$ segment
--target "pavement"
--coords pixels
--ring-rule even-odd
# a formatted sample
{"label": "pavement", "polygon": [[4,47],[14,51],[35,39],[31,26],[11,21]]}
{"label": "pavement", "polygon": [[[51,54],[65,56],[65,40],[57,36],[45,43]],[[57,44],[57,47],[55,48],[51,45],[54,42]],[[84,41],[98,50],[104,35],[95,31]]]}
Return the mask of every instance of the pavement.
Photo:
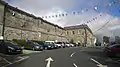
{"label": "pavement", "polygon": [[83,48],[75,47],[73,48],[65,48],[50,50],[43,51],[39,53],[35,54],[31,54],[27,55],[30,57],[26,59],[28,60],[26,60],[21,62],[11,64],[5,67],[120,67],[120,64],[115,62],[112,62],[114,61],[110,58],[106,57],[106,56],[102,51],[101,49],[91,48]]}

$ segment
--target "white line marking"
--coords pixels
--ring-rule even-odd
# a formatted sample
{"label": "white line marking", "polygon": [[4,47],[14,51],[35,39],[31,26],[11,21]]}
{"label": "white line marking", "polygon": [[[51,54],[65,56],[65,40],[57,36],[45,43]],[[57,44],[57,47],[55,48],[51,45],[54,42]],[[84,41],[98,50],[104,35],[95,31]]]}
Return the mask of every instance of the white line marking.
{"label": "white line marking", "polygon": [[94,62],[98,64],[96,65],[99,67],[109,67],[107,65],[103,65],[94,59],[93,58],[89,58]]}
{"label": "white line marking", "polygon": [[92,58],[90,58],[92,61],[98,64],[101,64],[99,62]]}
{"label": "white line marking", "polygon": [[3,59],[3,60],[10,64],[13,64],[4,58]]}
{"label": "white line marking", "polygon": [[75,53],[75,52],[71,54],[70,57],[72,57]]}
{"label": "white line marking", "polygon": [[2,66],[2,67],[6,67],[10,65],[14,64],[18,62],[20,62],[24,60],[29,58],[29,56],[25,56],[27,57],[22,58],[24,57],[18,57],[22,59],[19,59],[21,60],[15,61],[12,63]]}
{"label": "white line marking", "polygon": [[86,51],[84,50],[79,50],[82,51]]}
{"label": "white line marking", "polygon": [[76,67],[79,67],[74,63],[72,64]]}

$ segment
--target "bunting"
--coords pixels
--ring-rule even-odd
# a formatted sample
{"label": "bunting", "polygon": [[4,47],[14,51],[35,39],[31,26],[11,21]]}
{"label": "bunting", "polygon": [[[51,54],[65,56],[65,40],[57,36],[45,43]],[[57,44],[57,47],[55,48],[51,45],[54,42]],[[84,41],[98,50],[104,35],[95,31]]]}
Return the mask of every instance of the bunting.
{"label": "bunting", "polygon": [[[97,12],[101,12],[99,11],[100,9],[100,5],[96,5],[94,6],[93,6],[89,8],[85,8],[83,9],[82,7],[81,11],[76,11],[72,12],[72,15],[80,15],[80,13],[84,13],[92,10]],[[61,13],[63,14],[59,14],[48,16],[43,16],[40,18],[47,18],[45,19],[49,18],[52,18],[65,17],[69,15],[68,13]],[[108,7],[110,7],[115,4],[118,3],[120,3],[120,0],[114,0],[104,5],[106,7],[110,6]],[[98,18],[93,18],[93,20],[97,19]],[[120,11],[120,10],[119,9],[119,11]],[[107,11],[106,10],[106,12],[107,12]],[[70,13],[70,15],[71,15],[71,14]],[[100,16],[101,16],[101,15],[100,14]]]}

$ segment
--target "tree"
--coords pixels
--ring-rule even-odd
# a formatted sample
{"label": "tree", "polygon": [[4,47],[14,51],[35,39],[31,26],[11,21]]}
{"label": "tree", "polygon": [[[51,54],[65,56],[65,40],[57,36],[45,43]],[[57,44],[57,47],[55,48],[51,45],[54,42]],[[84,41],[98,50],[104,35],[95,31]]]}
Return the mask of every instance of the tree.
{"label": "tree", "polygon": [[74,43],[74,40],[72,39],[69,41],[72,43]]}
{"label": "tree", "polygon": [[106,42],[104,43],[109,43],[109,41],[110,37],[106,36],[103,36],[103,43]]}
{"label": "tree", "polygon": [[115,36],[115,42],[118,44],[120,44],[120,37],[119,36]]}

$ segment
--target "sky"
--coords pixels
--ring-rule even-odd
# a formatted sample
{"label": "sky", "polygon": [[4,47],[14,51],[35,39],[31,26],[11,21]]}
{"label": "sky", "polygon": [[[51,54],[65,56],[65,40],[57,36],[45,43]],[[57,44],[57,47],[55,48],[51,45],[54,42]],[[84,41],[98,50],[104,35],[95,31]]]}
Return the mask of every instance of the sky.
{"label": "sky", "polygon": [[[95,35],[102,37],[103,36],[111,36],[109,37],[119,36],[120,22],[120,0],[3,0],[5,1],[9,3],[9,4],[14,6],[22,10],[32,14],[36,16],[42,17],[43,16],[50,16],[62,14],[68,14],[68,16],[61,17],[47,18],[43,18],[43,19],[55,24],[56,24],[62,27],[73,25],[87,24],[90,28],[94,34]],[[75,15],[73,15],[73,12],[79,12],[79,14]],[[93,21],[93,17],[94,18],[97,17],[97,19]],[[92,21],[88,23],[87,23],[85,23],[89,21]],[[107,23],[108,22],[110,23]],[[104,28],[101,28],[102,27]]]}

